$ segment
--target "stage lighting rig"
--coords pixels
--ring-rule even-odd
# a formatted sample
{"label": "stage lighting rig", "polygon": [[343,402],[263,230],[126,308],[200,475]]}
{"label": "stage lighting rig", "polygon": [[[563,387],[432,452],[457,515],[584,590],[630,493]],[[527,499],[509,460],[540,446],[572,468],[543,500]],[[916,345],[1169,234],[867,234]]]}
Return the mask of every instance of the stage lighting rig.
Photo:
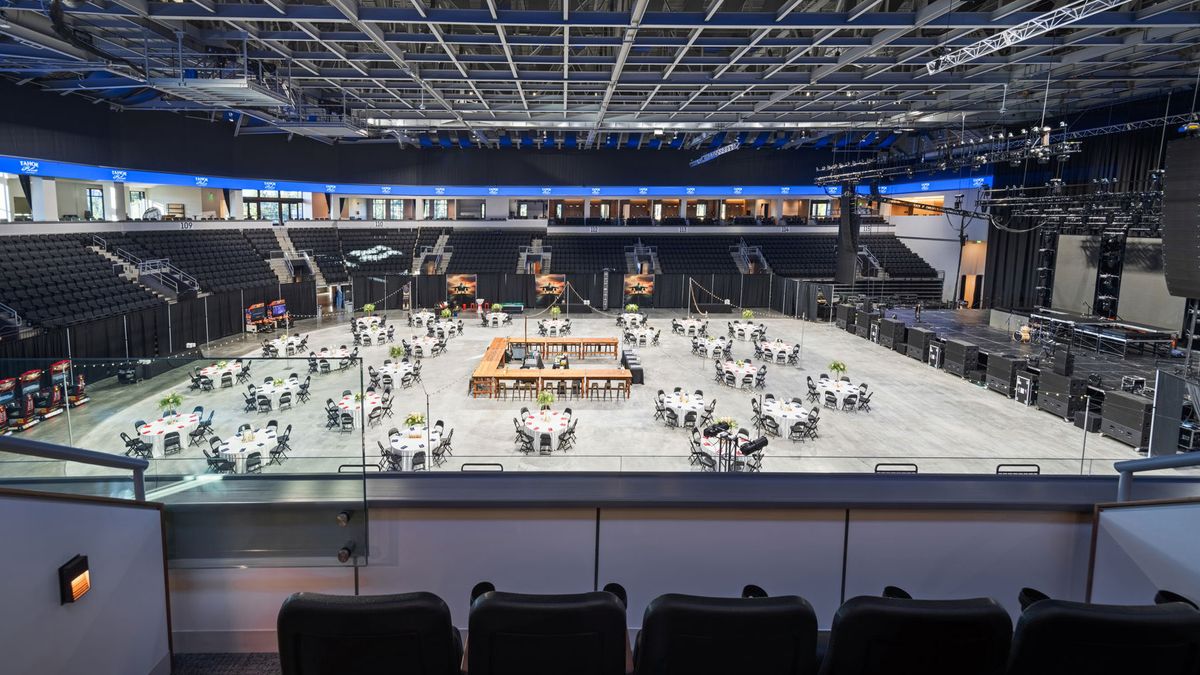
{"label": "stage lighting rig", "polygon": [[978,203],[980,208],[1004,216],[998,227],[1010,226],[1014,220],[1024,219],[1031,225],[1054,231],[1074,233],[1115,235],[1138,234],[1145,236],[1157,236],[1161,230],[1163,193],[1162,189],[1163,171],[1154,171],[1148,180],[1124,187],[1115,179],[1106,178],[1094,179],[1089,183],[1069,185],[1056,178],[1043,186],[1024,186],[988,189],[983,191]]}

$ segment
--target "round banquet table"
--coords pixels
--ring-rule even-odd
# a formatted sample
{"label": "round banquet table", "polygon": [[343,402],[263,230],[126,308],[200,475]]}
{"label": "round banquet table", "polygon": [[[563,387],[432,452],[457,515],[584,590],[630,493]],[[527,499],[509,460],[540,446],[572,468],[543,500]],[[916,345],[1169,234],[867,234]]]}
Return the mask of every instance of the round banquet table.
{"label": "round banquet table", "polygon": [[839,408],[841,407],[847,395],[853,393],[857,394],[859,390],[857,385],[850,382],[830,379],[821,379],[817,381],[816,386],[820,394],[820,401],[823,406],[826,391],[831,392],[836,396]]}
{"label": "round banquet table", "polygon": [[353,351],[345,347],[340,347],[336,349],[323,348],[312,357],[320,359],[339,359],[348,358]]}
{"label": "round banquet table", "polygon": [[723,336],[710,339],[702,339],[698,341],[702,351],[703,349],[708,357],[714,357],[717,350],[719,349],[723,351],[728,345],[727,341]]}
{"label": "round banquet table", "polygon": [[455,321],[446,319],[448,320],[439,320],[430,324],[436,334],[440,329],[445,337],[449,338],[458,335],[458,325]]}
{"label": "round banquet table", "polygon": [[697,422],[703,414],[703,410],[708,401],[702,396],[697,397],[694,393],[682,392],[668,394],[664,397],[663,402],[664,406],[675,411],[682,425],[686,412],[697,412]]}
{"label": "round banquet table", "polygon": [[777,399],[764,399],[762,406],[762,414],[774,418],[779,425],[781,433],[785,433],[797,422],[807,419],[808,411],[805,407],[789,400]]}
{"label": "round banquet table", "polygon": [[624,333],[632,333],[636,338],[639,346],[646,346],[650,345],[657,330],[652,328],[627,328]]}
{"label": "round banquet table", "polygon": [[725,361],[722,367],[724,371],[728,373],[733,373],[737,379],[740,386],[742,378],[748,374],[753,376],[758,374],[759,366],[751,362],[744,362],[739,366],[736,361]]}
{"label": "round banquet table", "polygon": [[[732,470],[728,464],[730,460],[727,456],[725,450],[730,446],[728,438],[735,438],[736,430],[729,431],[712,437],[701,435],[701,448],[711,456],[718,460],[718,470],[723,470],[727,471]],[[740,448],[748,438],[736,443],[737,448],[735,451],[737,458],[742,456]]]}
{"label": "round banquet table", "polygon": [[361,330],[365,328],[373,328],[379,326],[382,320],[380,316],[367,316],[363,317],[360,317],[355,320],[359,329]]}
{"label": "round banquet table", "polygon": [[742,340],[750,339],[754,333],[760,329],[760,325],[749,322],[743,323],[739,321],[733,321],[732,326],[735,337]]}
{"label": "round banquet table", "polygon": [[439,340],[436,338],[413,336],[408,342],[413,351],[412,356],[420,358],[428,357],[432,355],[432,349],[434,345],[439,344]]}
{"label": "round banquet table", "polygon": [[504,322],[508,315],[504,312],[489,312],[485,314],[488,325],[494,327],[498,326]]}
{"label": "round banquet table", "polygon": [[426,464],[427,468],[432,460],[428,455],[428,451],[440,443],[441,433],[436,428],[428,431],[428,439],[426,435],[428,427],[424,425],[419,426],[412,426],[400,429],[400,433],[389,438],[389,444],[392,450],[398,457],[401,470],[411,470],[411,455],[422,450],[427,452]]}
{"label": "round banquet table", "polygon": [[278,352],[286,354],[288,347],[292,348],[294,353],[295,348],[300,344],[302,338],[295,336],[290,336],[286,338],[276,338],[271,340],[268,344],[275,348]]}
{"label": "round banquet table", "polygon": [[793,349],[795,345],[778,340],[773,341],[762,341],[758,343],[764,354],[774,361],[779,361],[780,356],[784,357],[782,362],[786,362],[787,357]]}
{"label": "round banquet table", "polygon": [[412,373],[414,369],[414,362],[408,361],[399,361],[389,364],[378,367],[377,372],[381,375],[390,375],[396,383],[406,374]]}
{"label": "round banquet table", "polygon": [[221,457],[234,463],[236,473],[244,473],[246,458],[252,452],[261,452],[264,466],[269,459],[268,452],[276,447],[276,434],[273,429],[261,428],[253,430],[253,440],[244,440],[241,435],[236,435],[219,446],[218,451]]}
{"label": "round banquet table", "polygon": [[174,432],[180,432],[181,446],[186,445],[185,440],[186,434],[199,425],[200,417],[199,413],[188,413],[169,416],[150,421],[141,427],[138,432],[142,439],[152,443],[152,457],[163,457],[163,450],[164,438],[167,433]]}
{"label": "round banquet table", "polygon": [[566,429],[570,421],[571,417],[563,412],[551,410],[532,412],[527,414],[524,419],[525,426],[534,436],[534,449],[540,448],[540,438],[542,434],[549,434],[551,438],[552,449],[559,449],[559,434]]}
{"label": "round banquet table", "polygon": [[546,330],[549,335],[560,335],[563,329],[568,326],[567,320],[559,319],[550,319],[542,322],[542,325]]}
{"label": "round banquet table", "polygon": [[255,392],[255,396],[264,395],[277,402],[279,395],[285,392],[289,392],[294,395],[300,386],[298,381],[294,382],[289,379],[284,379],[280,385],[268,384],[256,385]]}
{"label": "round banquet table", "polygon": [[436,318],[434,313],[430,311],[420,311],[412,314],[411,318],[414,325],[422,326],[427,324]]}
{"label": "round banquet table", "polygon": [[361,410],[365,402],[367,413],[382,405],[382,396],[377,393],[364,393],[361,400],[355,400],[354,395],[344,396],[337,403],[338,407],[347,412],[357,412]]}
{"label": "round banquet table", "polygon": [[633,327],[642,325],[645,320],[641,314],[635,313],[629,313],[627,312],[620,314],[622,322],[625,326]]}
{"label": "round banquet table", "polygon": [[706,322],[694,319],[682,319],[678,323],[684,331],[686,335],[696,335],[700,333],[704,327]]}
{"label": "round banquet table", "polygon": [[219,385],[221,379],[225,373],[231,374],[235,379],[241,368],[241,364],[231,361],[222,367],[217,364],[213,364],[204,368],[199,371],[200,376],[210,378],[215,384]]}
{"label": "round banquet table", "polygon": [[369,336],[373,344],[382,344],[386,339],[387,333],[387,329],[383,327],[378,326],[374,327],[368,327],[360,329],[359,334],[361,336]]}

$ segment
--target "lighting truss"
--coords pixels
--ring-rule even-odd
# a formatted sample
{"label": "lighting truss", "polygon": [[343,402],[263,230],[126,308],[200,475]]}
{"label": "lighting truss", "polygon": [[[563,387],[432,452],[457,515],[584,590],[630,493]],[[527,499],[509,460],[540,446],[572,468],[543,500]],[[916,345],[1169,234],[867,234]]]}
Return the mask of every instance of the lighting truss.
{"label": "lighting truss", "polygon": [[994,220],[1030,219],[1040,227],[1064,233],[1098,234],[1105,233],[1141,234],[1147,236],[1160,236],[1162,223],[1163,171],[1154,171],[1148,180],[1121,187],[1115,179],[1098,179],[1086,184],[1067,185],[1056,179],[1043,186],[997,188],[984,190],[978,201],[980,208],[991,212]]}
{"label": "lighting truss", "polygon": [[875,179],[951,170],[967,167],[977,169],[990,164],[1008,163],[1015,165],[1030,159],[1042,164],[1049,163],[1052,158],[1063,162],[1080,150],[1081,142],[1073,140],[1052,141],[1049,127],[1035,127],[1018,136],[1001,134],[986,141],[944,145],[916,156],[897,158],[881,154],[867,159],[850,161],[818,167],[817,185],[834,185],[849,181],[857,183]]}
{"label": "lighting truss", "polygon": [[938,57],[926,64],[928,74],[933,75],[1030,39],[1124,4],[1130,0],[1083,0],[1051,11],[1007,29],[967,46]]}

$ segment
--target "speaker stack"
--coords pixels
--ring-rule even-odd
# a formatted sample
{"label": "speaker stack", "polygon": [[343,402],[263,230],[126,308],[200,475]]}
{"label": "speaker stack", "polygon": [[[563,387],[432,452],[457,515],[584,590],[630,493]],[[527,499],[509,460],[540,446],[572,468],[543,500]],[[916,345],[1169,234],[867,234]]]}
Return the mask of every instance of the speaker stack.
{"label": "speaker stack", "polygon": [[878,313],[859,310],[856,314],[856,327],[855,332],[860,337],[869,339],[870,335],[870,328],[873,321],[877,321],[881,318]]}
{"label": "speaker stack", "polygon": [[894,319],[881,319],[879,323],[879,344],[887,348],[903,353],[906,351],[906,346],[907,330],[904,322]]}
{"label": "speaker stack", "polygon": [[1148,447],[1153,405],[1152,401],[1142,396],[1116,391],[1106,392],[1101,411],[1101,433],[1139,449]]}
{"label": "speaker stack", "polygon": [[1011,398],[1014,394],[1018,369],[1022,369],[1025,363],[1024,358],[1009,354],[989,354],[986,375],[986,384],[987,388]]}
{"label": "speaker stack", "polygon": [[835,320],[835,325],[842,330],[849,330],[853,333],[855,322],[855,318],[856,310],[854,306],[847,304],[839,304],[836,309]]}
{"label": "speaker stack", "polygon": [[946,340],[943,354],[943,367],[945,371],[965,379],[979,369],[979,351],[976,345],[957,340]]}
{"label": "speaker stack", "polygon": [[1042,369],[1038,380],[1038,395],[1036,404],[1039,409],[1046,411],[1068,420],[1073,419],[1076,412],[1083,410],[1086,404],[1087,381],[1083,378],[1073,377],[1061,374],[1048,369]]}
{"label": "speaker stack", "polygon": [[909,357],[922,362],[926,360],[928,348],[935,335],[934,331],[927,329],[914,327],[907,330],[907,348],[906,352]]}
{"label": "speaker stack", "polygon": [[1163,265],[1168,290],[1171,296],[1190,298],[1200,297],[1200,267],[1195,263],[1200,257],[1200,188],[1200,138],[1187,138],[1168,142],[1165,160],[1168,176],[1163,185],[1162,230]]}

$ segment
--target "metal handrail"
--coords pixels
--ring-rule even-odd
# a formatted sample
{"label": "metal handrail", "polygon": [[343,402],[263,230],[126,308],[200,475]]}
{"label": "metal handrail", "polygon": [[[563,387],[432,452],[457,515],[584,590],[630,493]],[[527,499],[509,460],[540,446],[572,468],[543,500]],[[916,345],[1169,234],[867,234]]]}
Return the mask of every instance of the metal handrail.
{"label": "metal handrail", "polygon": [[101,237],[97,235],[93,234],[92,237],[92,241],[94,245],[97,245],[104,250],[107,251],[108,248],[106,240]]}
{"label": "metal handrail", "polygon": [[0,451],[16,454],[55,460],[77,462],[102,467],[131,470],[133,474],[134,496],[137,501],[145,501],[145,472],[149,465],[148,460],[58,445],[12,436],[0,436]]}
{"label": "metal handrail", "polygon": [[1200,453],[1179,454],[1120,461],[1114,463],[1114,469],[1119,472],[1117,502],[1131,501],[1134,474],[1140,472],[1176,468],[1200,466]]}

